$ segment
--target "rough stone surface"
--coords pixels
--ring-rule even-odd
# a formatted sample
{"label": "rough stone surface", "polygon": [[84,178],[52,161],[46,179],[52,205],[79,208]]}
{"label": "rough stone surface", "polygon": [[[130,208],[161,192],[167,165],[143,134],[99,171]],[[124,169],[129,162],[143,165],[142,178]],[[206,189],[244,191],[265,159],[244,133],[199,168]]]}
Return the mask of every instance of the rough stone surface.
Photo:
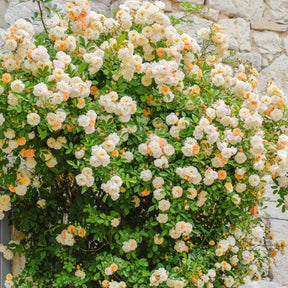
{"label": "rough stone surface", "polygon": [[203,5],[204,4],[204,0],[189,0],[186,2],[192,3],[190,4],[194,4]]}
{"label": "rough stone surface", "polygon": [[284,43],[284,48],[287,55],[288,55],[288,35],[285,39],[284,37],[283,45]]}
{"label": "rough stone surface", "polygon": [[[266,201],[264,202],[267,208],[260,211],[260,217],[264,220],[266,225],[269,226],[271,232],[275,232],[275,238],[267,244],[272,248],[274,247],[276,241],[285,240],[287,243],[288,237],[288,210],[283,214],[277,206],[277,201],[279,197],[273,194],[271,188],[267,187],[265,195]],[[274,260],[274,265],[272,265],[272,269],[271,274],[273,278],[273,281],[280,283],[288,288],[288,282],[287,275],[288,268],[287,255],[278,252]]]}
{"label": "rough stone surface", "polygon": [[228,15],[229,16],[238,16],[242,17],[246,19],[257,19],[262,17],[263,16],[264,8],[264,4],[263,0],[225,0],[226,1],[220,0],[208,0],[207,2],[207,6],[218,10]]}
{"label": "rough stone surface", "polygon": [[281,55],[270,65],[264,69],[259,73],[259,89],[257,90],[262,91],[265,87],[267,82],[271,80],[277,83],[278,87],[282,88],[284,95],[288,95],[288,77],[287,79],[288,71],[288,57],[285,55]]}
{"label": "rough stone surface", "polygon": [[[273,266],[272,264],[272,269],[273,281],[280,283],[284,286],[288,287],[288,283],[287,274],[288,268],[287,255],[278,252],[274,260],[275,260],[275,262]],[[275,234],[275,240],[280,240],[278,241],[284,240],[288,241],[288,217],[285,218],[287,219],[282,219],[285,217],[281,216],[279,217],[281,218],[276,219],[275,220],[273,216],[271,216],[270,221],[270,228]]]}
{"label": "rough stone surface", "polygon": [[269,281],[253,281],[255,282],[250,282],[240,287],[243,288],[283,288],[285,287],[280,284],[275,282],[274,283]]}
{"label": "rough stone surface", "polygon": [[21,3],[20,4],[18,0],[12,0],[9,5],[6,12],[5,18],[6,22],[8,25],[9,26],[13,25],[16,20],[20,18],[23,18],[31,16],[31,13],[32,15],[33,11],[37,11],[37,5],[31,1],[29,1]]}
{"label": "rough stone surface", "polygon": [[269,31],[267,32],[262,32],[256,31],[252,33],[253,37],[253,38],[260,52],[260,53],[267,54],[275,54],[279,52],[281,52],[281,41],[280,37],[277,33]]}
{"label": "rough stone surface", "polygon": [[269,64],[269,60],[267,58],[263,57],[262,58],[262,69],[268,66]]}
{"label": "rough stone surface", "polygon": [[0,48],[1,50],[4,46],[4,42],[3,39],[4,33],[7,31],[5,29],[1,28],[0,29]]}
{"label": "rough stone surface", "polygon": [[220,14],[219,10],[218,10],[211,8],[205,8],[204,11],[204,18],[206,18],[215,22],[217,22],[219,18],[219,14]]}
{"label": "rough stone surface", "polygon": [[[20,256],[17,254],[13,256],[12,267],[13,275],[16,276],[23,271],[23,270],[25,266],[25,260],[24,256]],[[24,237],[25,235],[19,231],[14,228],[16,227],[12,226],[11,232],[12,240],[17,241],[21,241]]]}
{"label": "rough stone surface", "polygon": [[[193,23],[187,23],[179,24],[175,27],[178,27],[176,28],[186,33],[195,38],[198,38],[197,33],[201,28],[206,27],[208,28],[212,23],[212,22],[206,19],[200,18],[202,17],[193,16]],[[174,13],[172,14],[176,17],[174,18],[180,18],[184,16],[183,12],[178,12],[180,13]]]}
{"label": "rough stone surface", "polygon": [[[244,63],[248,62],[249,64],[251,63],[253,67],[257,69],[257,71],[260,71],[261,69],[262,61],[262,57],[260,53],[254,52],[235,52],[237,53],[233,56],[230,56],[230,58],[235,60],[240,59],[241,59],[243,63]],[[227,57],[229,57],[228,54]]]}
{"label": "rough stone surface", "polygon": [[95,1],[91,1],[91,8],[92,10],[102,14],[107,14],[105,15],[111,16],[111,12],[110,7],[111,1],[109,0],[99,0]]}
{"label": "rough stone surface", "polygon": [[288,12],[287,14],[288,6],[288,1],[286,0],[268,0],[264,1],[267,3],[269,9],[267,9],[264,15],[264,19],[265,18],[276,20],[281,23],[287,24],[288,18]]}
{"label": "rough stone surface", "polygon": [[268,20],[264,18],[259,18],[261,19],[253,20],[251,22],[251,28],[255,30],[266,30],[279,32],[283,32],[288,31],[288,25],[286,24],[281,24],[274,22]]}
{"label": "rough stone surface", "polygon": [[223,19],[219,21],[219,24],[223,26],[223,30],[229,37],[229,48],[233,50],[247,51],[251,51],[250,36],[250,26],[248,22],[241,18],[237,18],[235,19]]}
{"label": "rough stone surface", "polygon": [[2,0],[0,3],[0,28],[5,28],[6,25],[5,16],[8,5],[8,2],[6,0]]}

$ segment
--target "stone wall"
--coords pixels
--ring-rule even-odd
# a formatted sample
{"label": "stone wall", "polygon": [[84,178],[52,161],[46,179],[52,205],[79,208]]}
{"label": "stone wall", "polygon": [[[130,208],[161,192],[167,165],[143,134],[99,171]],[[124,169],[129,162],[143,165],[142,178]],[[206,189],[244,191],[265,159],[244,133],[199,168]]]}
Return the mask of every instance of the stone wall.
{"label": "stone wall", "polygon": [[[267,81],[273,80],[288,96],[288,0],[188,0],[188,3],[204,5],[204,17],[200,17],[196,15],[191,15],[191,19],[195,21],[191,24],[180,24],[178,28],[196,37],[198,29],[209,25],[214,22],[221,24],[224,30],[229,37],[229,47],[236,52],[235,59],[240,58],[244,61],[252,62],[254,67],[259,71],[259,92],[265,87]],[[4,33],[6,28],[13,24],[16,19],[21,18],[29,17],[33,11],[37,10],[36,4],[29,0],[19,4],[18,0],[0,0],[0,34]],[[274,282],[261,281],[257,283],[253,283],[244,287],[270,287],[288,287],[288,262],[285,255],[276,255],[276,261],[269,275],[269,280]],[[288,243],[288,213],[282,214],[275,206],[275,202],[269,202],[267,211],[262,213],[262,218],[271,228],[276,234],[279,239],[285,239]],[[113,8],[117,8],[121,2],[118,0],[90,0],[93,10],[110,15]],[[166,7],[167,13],[173,13],[174,17],[179,18],[184,14],[181,8],[181,2],[177,0],[164,0]],[[53,0],[53,3],[59,6],[63,6],[65,0]],[[275,200],[272,194],[268,190],[266,196]],[[42,29],[39,25],[37,29]],[[0,41],[0,45],[4,43]]]}

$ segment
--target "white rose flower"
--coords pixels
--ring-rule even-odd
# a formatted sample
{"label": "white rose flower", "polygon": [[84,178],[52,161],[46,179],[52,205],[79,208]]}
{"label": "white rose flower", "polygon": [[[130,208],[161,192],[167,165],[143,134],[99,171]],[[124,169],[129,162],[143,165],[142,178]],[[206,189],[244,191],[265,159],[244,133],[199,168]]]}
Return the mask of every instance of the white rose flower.
{"label": "white rose flower", "polygon": [[27,116],[27,123],[32,126],[37,126],[40,122],[40,115],[39,115],[36,113],[29,113]]}
{"label": "white rose flower", "polygon": [[159,210],[164,211],[166,211],[170,209],[171,203],[167,200],[162,199],[158,204],[158,206]]}
{"label": "white rose flower", "polygon": [[236,266],[235,263],[236,265],[239,261],[238,257],[236,256],[238,255],[233,255],[230,259],[231,264]]}
{"label": "white rose flower", "polygon": [[180,237],[181,235],[182,234],[178,231],[174,229],[172,229],[169,231],[169,235],[172,239],[176,239]]}
{"label": "white rose flower", "polygon": [[120,222],[120,218],[115,218],[111,220],[111,226],[115,228],[119,226]]}
{"label": "white rose flower", "polygon": [[179,137],[180,133],[180,128],[177,126],[172,126],[169,131],[170,135],[174,138],[175,138]]}
{"label": "white rose flower", "polygon": [[243,164],[247,159],[246,155],[242,152],[238,152],[235,156],[234,158],[237,163],[239,164]]}
{"label": "white rose flower", "polygon": [[150,169],[146,169],[148,170],[141,171],[140,176],[141,179],[145,182],[146,182],[150,180],[151,180],[152,176],[152,173]]}
{"label": "white rose flower", "polygon": [[3,254],[4,258],[7,260],[11,260],[12,259],[14,255],[12,251],[8,249],[6,249]]}
{"label": "white rose flower", "polygon": [[224,281],[225,287],[232,287],[235,281],[233,277],[231,276],[227,276],[229,277],[224,277]]}
{"label": "white rose flower", "polygon": [[87,181],[87,179],[85,175],[81,173],[82,174],[79,174],[75,177],[76,181],[76,183],[80,186],[85,186]]}
{"label": "white rose flower", "polygon": [[199,126],[203,129],[208,126],[209,126],[210,123],[208,119],[204,118],[201,118],[199,122]]}
{"label": "white rose flower", "polygon": [[18,97],[15,95],[10,93],[7,98],[8,100],[8,104],[14,106],[18,105]]}
{"label": "white rose flower", "polygon": [[153,191],[153,196],[156,200],[160,201],[159,200],[163,199],[166,195],[166,193],[161,189],[157,189]]}
{"label": "white rose flower", "polygon": [[106,267],[104,271],[104,273],[108,276],[112,275],[113,273],[113,272],[110,266],[108,267]]}
{"label": "white rose flower", "polygon": [[274,121],[278,121],[282,119],[283,117],[283,113],[282,111],[278,109],[274,109],[270,114],[271,119]]}
{"label": "white rose flower", "polygon": [[245,191],[246,189],[246,184],[244,183],[237,183],[235,187],[235,191],[238,193],[241,193]]}
{"label": "white rose flower", "polygon": [[210,107],[209,106],[206,110],[206,115],[213,120],[216,116],[216,112],[215,109],[214,109]]}
{"label": "white rose flower", "polygon": [[47,85],[43,83],[38,83],[40,84],[36,84],[33,89],[33,94],[36,96],[48,96],[48,89]]}
{"label": "white rose flower", "polygon": [[256,227],[252,229],[252,234],[255,238],[256,240],[261,241],[259,240],[263,239],[265,232],[264,234],[264,229],[258,225],[257,227],[256,225]]}
{"label": "white rose flower", "polygon": [[245,108],[241,108],[239,112],[239,116],[242,118],[248,118],[246,117],[250,116],[250,112],[249,109]]}
{"label": "white rose flower", "polygon": [[78,118],[78,122],[79,126],[86,127],[88,127],[90,122],[90,118],[88,116],[84,115],[80,115]]}
{"label": "white rose flower", "polygon": [[141,143],[138,147],[138,151],[143,155],[147,155],[147,148],[148,148],[146,143]]}
{"label": "white rose flower", "polygon": [[154,242],[156,245],[160,245],[164,242],[164,238],[159,238],[159,234],[155,234],[157,235],[154,235]]}
{"label": "white rose flower", "polygon": [[134,158],[133,153],[129,151],[124,151],[122,155],[123,159],[125,159],[127,163],[128,163],[132,162]]}
{"label": "white rose flower", "polygon": [[84,278],[85,280],[86,274],[84,271],[78,269],[78,270],[75,271],[75,276],[78,277],[83,280]]}
{"label": "white rose flower", "polygon": [[78,159],[80,159],[84,157],[85,153],[86,152],[82,149],[80,149],[80,150],[75,152],[75,157]]}
{"label": "white rose flower", "polygon": [[234,196],[233,194],[232,201],[237,207],[240,203],[241,201],[241,198],[238,196],[240,195],[235,194]]}
{"label": "white rose flower", "polygon": [[254,187],[258,186],[260,182],[260,177],[258,176],[259,175],[254,174],[250,175],[248,180],[250,185]]}
{"label": "white rose flower", "polygon": [[208,28],[201,28],[197,33],[200,39],[203,40],[207,40],[209,39],[210,31]]}
{"label": "white rose flower", "polygon": [[108,152],[112,152],[115,148],[115,143],[111,140],[107,140],[105,141],[101,144],[101,147]]}
{"label": "white rose flower", "polygon": [[177,241],[174,247],[175,250],[179,253],[181,253],[185,251],[186,246],[185,242],[181,240],[182,241],[177,242],[179,241]]}
{"label": "white rose flower", "polygon": [[169,144],[166,144],[163,149],[164,153],[168,156],[172,156],[175,152],[175,150],[173,146]]}
{"label": "white rose flower", "polygon": [[160,223],[167,223],[168,221],[168,215],[167,214],[159,213],[157,217],[156,216],[156,220]]}
{"label": "white rose flower", "polygon": [[46,205],[46,200],[45,199],[41,199],[37,201],[37,206],[40,208],[44,208]]}
{"label": "white rose flower", "polygon": [[157,177],[153,179],[152,184],[155,189],[156,187],[156,189],[161,187],[164,183],[164,179],[161,177]]}
{"label": "white rose flower", "polygon": [[181,197],[183,193],[183,189],[179,186],[174,186],[172,189],[172,194],[174,198],[179,198]]}
{"label": "white rose flower", "polygon": [[2,126],[5,121],[5,119],[2,112],[1,114],[0,112],[0,126]]}
{"label": "white rose flower", "polygon": [[11,84],[11,90],[14,92],[19,93],[23,92],[24,88],[25,88],[25,84],[20,80],[14,80]]}
{"label": "white rose flower", "polygon": [[14,284],[15,283],[11,280],[5,280],[4,284],[5,288],[12,288]]}
{"label": "white rose flower", "polygon": [[166,121],[167,125],[174,125],[176,124],[178,120],[178,116],[174,113],[170,113],[166,118]]}
{"label": "white rose flower", "polygon": [[27,190],[27,186],[20,184],[21,185],[17,185],[15,188],[15,190],[16,194],[22,196],[26,194]]}

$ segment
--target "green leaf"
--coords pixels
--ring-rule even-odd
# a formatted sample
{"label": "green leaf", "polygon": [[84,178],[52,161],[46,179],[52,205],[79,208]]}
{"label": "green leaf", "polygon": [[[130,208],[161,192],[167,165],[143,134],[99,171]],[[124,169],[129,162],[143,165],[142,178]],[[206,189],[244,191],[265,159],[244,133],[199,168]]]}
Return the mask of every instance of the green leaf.
{"label": "green leaf", "polygon": [[66,161],[67,163],[68,164],[74,168],[78,169],[79,168],[73,161],[69,160]]}
{"label": "green leaf", "polygon": [[78,67],[78,73],[81,74],[87,69],[89,65],[87,65],[89,64],[83,61]]}
{"label": "green leaf", "polygon": [[127,33],[123,33],[118,39],[117,37],[117,46],[120,46],[127,38],[128,33],[127,35]]}

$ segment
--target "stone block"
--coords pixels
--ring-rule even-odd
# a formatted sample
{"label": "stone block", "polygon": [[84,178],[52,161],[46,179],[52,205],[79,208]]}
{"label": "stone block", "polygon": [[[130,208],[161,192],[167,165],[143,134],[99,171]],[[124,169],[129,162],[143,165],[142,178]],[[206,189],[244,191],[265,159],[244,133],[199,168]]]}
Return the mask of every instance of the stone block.
{"label": "stone block", "polygon": [[[92,10],[98,13],[104,14],[110,17],[112,16],[110,8],[111,2],[110,0],[101,0],[97,1],[93,0],[95,1],[90,1],[91,7]],[[119,5],[118,7],[115,8],[119,8]]]}
{"label": "stone block", "polygon": [[268,66],[269,65],[269,61],[266,57],[262,57],[262,68],[264,68]]}
{"label": "stone block", "polygon": [[288,77],[287,79],[288,71],[288,57],[284,54],[282,54],[282,55],[278,57],[267,67],[260,72],[258,78],[259,82],[258,91],[262,91],[265,88],[268,81],[274,81],[276,85],[280,88],[282,88],[284,95],[288,96]]}
{"label": "stone block", "polygon": [[197,5],[203,5],[205,1],[203,0],[188,0],[187,2],[191,4],[197,4],[195,5],[199,4]]}
{"label": "stone block", "polygon": [[260,281],[252,281],[242,286],[239,287],[242,288],[286,288],[284,287],[278,283],[273,281],[273,282],[262,280]]}
{"label": "stone block", "polygon": [[262,19],[253,20],[249,23],[251,23],[251,28],[254,30],[261,30],[259,31],[267,30],[279,32],[283,32],[288,31],[288,24],[281,24],[274,22],[268,20],[264,18],[260,18]]}
{"label": "stone block", "polygon": [[[276,241],[285,240],[288,245],[288,211],[285,211],[285,213],[282,213],[280,208],[276,207],[277,203],[278,196],[273,194],[271,189],[267,186],[265,197],[271,199],[263,203],[268,207],[264,210],[260,210],[260,215],[263,220],[269,224],[269,230],[275,233],[275,239],[269,243],[270,245]],[[288,269],[288,262],[287,255],[278,252],[274,259],[274,263],[271,270],[273,277],[273,281],[277,282],[283,286],[288,287],[288,277],[287,273]]]}
{"label": "stone block", "polygon": [[[273,266],[272,264],[272,269],[273,281],[277,282],[282,285],[286,287],[288,287],[288,277],[287,273],[288,269],[288,264],[287,253],[282,255],[279,251],[276,256],[276,257],[273,258],[274,262]],[[275,241],[279,240],[277,241],[285,240],[288,245],[288,219],[282,219],[284,220],[271,218],[270,220],[269,218],[270,224],[270,230],[275,233]]]}
{"label": "stone block", "polygon": [[282,51],[281,43],[281,40],[278,33],[273,32],[269,31],[265,32],[254,31],[252,35],[255,42],[260,52],[260,53],[267,54],[275,54]]}
{"label": "stone block", "polygon": [[[38,9],[37,4],[32,2],[31,0],[26,2],[21,3],[20,4],[18,0],[12,0],[9,4],[9,5],[6,12],[5,19],[5,20],[8,25],[8,26],[12,26],[15,22],[17,19],[24,18],[30,18],[33,14],[34,11],[38,11]],[[39,27],[39,29],[37,30],[39,30],[43,29]]]}
{"label": "stone block", "polygon": [[260,71],[262,66],[262,57],[260,53],[254,52],[236,52],[236,54],[232,56],[228,56],[229,51],[226,56],[230,58],[228,59],[238,60],[236,59],[241,59],[243,63],[247,63],[245,62],[251,63],[253,67],[257,69],[257,71]]}
{"label": "stone block", "polygon": [[285,51],[288,56],[288,36],[285,38],[284,38],[283,42]]}
{"label": "stone block", "polygon": [[5,43],[3,39],[4,39],[3,36],[4,38],[4,34],[6,31],[6,29],[4,29],[0,28],[0,49],[2,50],[4,47]]}
{"label": "stone block", "polygon": [[264,16],[266,18],[270,20],[275,20],[280,23],[287,24],[288,18],[288,1],[286,0],[267,0],[265,1],[268,6],[269,9],[266,9]]}
{"label": "stone block", "polygon": [[262,0],[225,0],[226,1],[220,0],[208,0],[206,4],[209,7],[216,9],[229,16],[238,17],[242,17],[249,20],[254,19],[260,18],[263,16],[264,8],[264,1]]}
{"label": "stone block", "polygon": [[[176,28],[179,30],[184,32],[197,39],[198,39],[198,37],[197,33],[200,29],[204,27],[209,28],[209,27],[212,23],[212,22],[206,19],[204,19],[195,15],[194,14],[191,18],[193,21],[193,23],[183,23],[176,25]],[[178,12],[180,13],[173,13],[173,15],[175,18],[179,18],[183,17],[184,13],[182,12]]]}
{"label": "stone block", "polygon": [[203,12],[204,19],[205,18],[211,20],[215,22],[217,22],[219,17],[219,10],[214,9],[212,8],[208,8],[206,6]]}
{"label": "stone block", "polygon": [[8,7],[8,2],[6,0],[2,0],[1,2],[0,0],[0,28],[6,28],[5,17],[6,11]]}
{"label": "stone block", "polygon": [[219,24],[223,26],[223,31],[228,35],[229,39],[229,48],[233,50],[243,51],[247,51],[247,52],[251,51],[250,38],[250,26],[248,22],[241,18],[238,18],[234,19],[220,19]]}
{"label": "stone block", "polygon": [[167,12],[172,12],[173,11],[174,5],[172,5],[171,1],[167,0],[166,0],[161,1],[165,4],[165,7],[164,11]]}

